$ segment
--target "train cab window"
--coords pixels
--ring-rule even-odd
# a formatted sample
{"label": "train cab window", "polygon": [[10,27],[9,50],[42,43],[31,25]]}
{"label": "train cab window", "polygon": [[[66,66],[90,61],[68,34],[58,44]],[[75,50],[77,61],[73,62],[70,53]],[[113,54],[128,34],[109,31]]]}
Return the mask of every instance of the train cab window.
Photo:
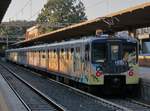
{"label": "train cab window", "polygon": [[103,43],[93,43],[92,46],[92,62],[104,62],[105,59],[106,61],[106,45]]}
{"label": "train cab window", "polygon": [[137,61],[138,63],[138,57],[137,44],[124,44],[123,47],[123,60],[130,62],[136,63]]}
{"label": "train cab window", "polygon": [[119,58],[119,45],[111,45],[111,60],[118,60]]}

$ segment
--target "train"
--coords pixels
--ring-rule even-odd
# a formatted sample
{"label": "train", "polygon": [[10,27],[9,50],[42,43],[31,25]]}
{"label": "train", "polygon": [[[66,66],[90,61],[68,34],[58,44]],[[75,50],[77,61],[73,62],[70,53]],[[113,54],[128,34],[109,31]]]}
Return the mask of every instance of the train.
{"label": "train", "polygon": [[39,45],[20,48],[6,50],[6,56],[7,60],[28,67],[36,69],[41,71],[48,72],[48,75],[53,75],[58,80],[65,81],[69,84],[70,80],[77,84],[81,84],[92,87],[98,86],[99,87],[103,86],[114,88],[118,88],[119,90],[123,87],[129,87],[134,86],[139,84],[139,76],[138,72],[139,68],[138,63],[138,42],[136,39],[129,37],[123,37],[102,35],[100,37],[94,36],[86,37],[76,40],[72,40]]}

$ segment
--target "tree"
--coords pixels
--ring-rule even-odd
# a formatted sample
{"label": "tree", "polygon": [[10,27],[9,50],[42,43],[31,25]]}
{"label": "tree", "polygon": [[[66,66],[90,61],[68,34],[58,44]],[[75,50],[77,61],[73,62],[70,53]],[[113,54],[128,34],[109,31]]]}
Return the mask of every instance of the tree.
{"label": "tree", "polygon": [[48,0],[47,4],[44,7],[39,15],[37,19],[38,22],[41,23],[46,22],[47,24],[47,22],[51,24],[61,23],[62,24],[67,24],[78,23],[82,21],[87,20],[86,14],[85,13],[85,9],[84,4],[80,1],[82,0]]}
{"label": "tree", "polygon": [[0,37],[7,37],[5,36],[12,37],[22,37],[26,31],[26,29],[27,29],[33,25],[34,24],[36,24],[32,21],[28,22],[29,21],[11,21],[9,22],[3,22],[0,26]]}

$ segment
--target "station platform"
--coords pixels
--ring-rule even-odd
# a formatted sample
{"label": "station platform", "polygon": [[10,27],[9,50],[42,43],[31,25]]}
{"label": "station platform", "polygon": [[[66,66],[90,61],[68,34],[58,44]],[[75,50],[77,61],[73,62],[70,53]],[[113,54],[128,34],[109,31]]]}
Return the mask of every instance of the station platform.
{"label": "station platform", "polygon": [[150,67],[140,67],[140,97],[144,100],[150,103]]}
{"label": "station platform", "polygon": [[0,111],[27,111],[27,109],[25,107],[13,91],[9,86],[0,73]]}
{"label": "station platform", "polygon": [[150,67],[140,67],[139,73],[141,78],[144,79],[149,80],[150,82]]}

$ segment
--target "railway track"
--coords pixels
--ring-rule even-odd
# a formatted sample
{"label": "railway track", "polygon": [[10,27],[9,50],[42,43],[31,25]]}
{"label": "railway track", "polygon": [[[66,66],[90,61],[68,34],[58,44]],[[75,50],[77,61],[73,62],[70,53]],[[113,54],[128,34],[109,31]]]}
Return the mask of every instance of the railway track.
{"label": "railway track", "polygon": [[[107,109],[102,109],[102,111],[104,111],[110,109],[110,111],[138,111],[150,111],[150,109],[149,105],[146,105],[136,101],[136,102],[132,100],[132,101],[128,99],[108,99],[106,100],[92,95],[87,93],[71,87],[55,81],[53,80],[48,81],[52,84],[54,83],[52,82],[55,82],[60,85],[64,86],[70,91],[72,90],[73,91],[79,95],[89,100],[94,101],[94,103],[98,103],[100,105],[104,105],[102,106],[109,108]],[[4,63],[6,66],[5,65],[5,69],[7,65],[7,69],[11,70],[11,72],[15,72],[19,75],[23,75],[21,76],[24,77],[25,73],[30,73],[30,76],[36,75],[36,76],[38,75],[33,72],[30,72],[30,70],[26,70],[26,69],[19,66],[15,66],[15,67],[10,64]],[[86,107],[82,104],[80,104],[81,110],[82,108],[82,107]],[[95,111],[97,111],[97,109],[96,109],[91,109]],[[56,85],[57,88],[61,87],[57,85]],[[90,106],[90,103],[87,104],[85,104]],[[35,85],[35,83],[32,83],[32,85]],[[86,111],[88,111],[88,110],[89,109],[85,110]],[[91,111],[91,110],[90,108],[89,111],[90,111]],[[69,107],[68,109],[70,110]],[[63,92],[62,94],[64,94]],[[78,110],[77,108],[76,110]],[[79,101],[80,103],[80,100]],[[75,106],[76,108],[76,105]],[[87,107],[88,109],[88,106]],[[87,108],[84,108],[85,109]]]}
{"label": "railway track", "polygon": [[11,88],[15,93],[20,100],[26,108],[29,111],[66,111],[66,109],[61,106],[45,95],[34,87],[32,86],[27,82],[20,77],[16,74],[13,72],[9,70],[4,66],[1,64],[0,63],[0,68],[1,72],[0,73],[7,82]]}
{"label": "railway track", "polygon": [[121,99],[120,98],[118,99],[114,98],[116,99],[106,99],[112,102],[120,105],[124,107],[126,107],[132,111],[150,111],[150,105],[143,103],[139,101],[135,100],[131,98],[127,98]]}
{"label": "railway track", "polygon": [[[23,79],[27,81],[32,85],[49,97],[51,97],[56,101],[66,108],[67,110],[72,111],[109,111],[130,111],[129,109],[113,103],[106,100],[92,95],[87,93],[71,87],[60,83],[53,80],[47,79],[28,70],[19,66],[15,66],[10,64],[4,63],[3,64],[3,65],[5,68],[13,73],[17,73],[17,75],[22,77]],[[0,62],[1,65],[3,63],[1,62]],[[33,79],[34,77],[34,81]]]}

